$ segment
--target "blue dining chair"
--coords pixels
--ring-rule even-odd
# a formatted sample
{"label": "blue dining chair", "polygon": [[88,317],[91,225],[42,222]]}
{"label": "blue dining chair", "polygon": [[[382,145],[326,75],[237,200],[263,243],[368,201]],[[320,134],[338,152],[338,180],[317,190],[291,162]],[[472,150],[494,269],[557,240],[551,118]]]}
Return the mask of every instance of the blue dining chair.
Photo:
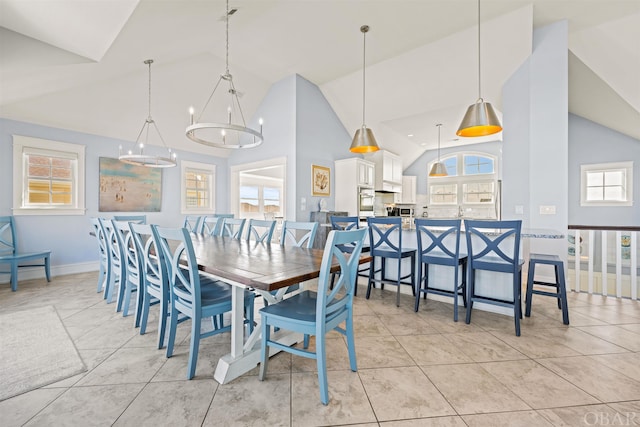
{"label": "blue dining chair", "polygon": [[[166,356],[172,357],[174,348],[179,314],[183,315],[191,319],[191,335],[187,378],[191,380],[195,376],[200,339],[231,330],[231,325],[214,328],[210,331],[201,333],[202,320],[208,318],[216,319],[220,315],[232,311],[232,292],[231,285],[223,281],[199,274],[198,265],[189,231],[185,228],[164,228],[153,225],[157,233],[160,245],[168,264],[170,292],[170,325]],[[251,333],[254,326],[253,320],[254,300],[255,294],[245,289],[244,298],[245,321]]]}
{"label": "blue dining chair", "polygon": [[166,330],[166,325],[169,314],[170,293],[169,288],[169,280],[164,252],[160,249],[159,240],[156,230],[149,225],[130,223],[130,228],[138,258],[141,262],[140,269],[142,284],[139,297],[140,309],[135,311],[140,320],[135,324],[140,327],[140,335],[145,335],[149,315],[150,307],[156,305],[160,307],[158,318],[158,349],[163,349]]}
{"label": "blue dining chair", "polygon": [[[325,405],[329,403],[326,358],[326,334],[334,330],[345,336],[347,340],[350,367],[353,372],[357,372],[357,367],[353,327],[353,299],[356,283],[358,264],[366,231],[365,228],[347,231],[330,231],[323,254],[317,292],[307,290],[278,303],[260,309],[262,334],[261,360],[259,379],[265,380],[268,364],[269,346],[274,348],[304,357],[316,359],[321,402]],[[283,344],[271,338],[271,327],[298,332],[304,334],[304,344],[302,349]],[[333,288],[329,290],[332,262],[338,260],[340,268],[340,275]],[[315,352],[308,350],[310,335],[315,335]],[[349,254],[343,253],[340,245],[352,245],[354,250]],[[344,322],[344,329],[340,326]]]}
{"label": "blue dining chair", "polygon": [[[383,290],[385,284],[392,284],[397,286],[396,304],[399,308],[400,300],[400,285],[405,284],[410,285],[413,293],[415,296],[415,283],[416,249],[408,248],[404,248],[402,244],[402,217],[369,217],[367,220],[369,228],[369,237],[370,251],[372,258],[366,295],[366,299],[369,299],[372,287],[376,284],[379,284]],[[397,260],[397,273],[395,278],[387,277],[387,260]],[[402,260],[410,257],[411,269],[411,273],[403,276],[401,266]],[[375,270],[376,259],[380,259],[380,268]],[[375,275],[380,273],[379,280]],[[405,279],[410,279],[409,283]]]}
{"label": "blue dining chair", "polygon": [[184,217],[183,228],[187,228],[190,232],[195,233],[203,233],[204,218],[206,217],[194,215],[188,215]]}
{"label": "blue dining chair", "polygon": [[89,219],[98,244],[98,249],[100,261],[99,272],[97,287],[97,294],[105,290],[110,279],[111,269],[111,261],[107,244],[107,236],[100,220],[96,216]]}
{"label": "blue dining chair", "polygon": [[317,232],[318,226],[318,222],[306,222],[284,221],[280,241],[281,246],[286,246],[290,245],[299,247],[312,248]]}
{"label": "blue dining chair", "polygon": [[222,232],[223,223],[225,218],[233,218],[236,216],[233,214],[223,214],[219,213],[205,216],[202,221],[201,232],[207,235],[220,236]]}
{"label": "blue dining chair", "polygon": [[147,219],[146,215],[115,215],[113,219],[116,221],[131,222],[133,222],[141,224],[146,224],[147,220]]}
{"label": "blue dining chair", "polygon": [[[21,268],[34,267],[44,267],[47,282],[50,282],[50,259],[51,251],[47,250],[43,251],[29,252],[20,252],[18,248],[16,228],[13,216],[0,216],[0,264],[9,264],[9,272],[0,272],[4,274],[10,274],[10,283],[12,291],[17,291],[18,281],[18,270]],[[42,264],[34,264],[33,261],[42,260]]]}
{"label": "blue dining chair", "polygon": [[[464,220],[468,257],[468,289],[466,323],[470,324],[473,304],[477,302],[512,308],[514,312],[514,319],[516,336],[520,336],[520,320],[522,316],[521,300],[522,288],[522,280],[521,273],[524,260],[520,259],[521,220],[499,221],[475,220]],[[511,299],[498,299],[485,295],[476,295],[475,278],[477,270],[484,270],[511,275]]]}
{"label": "blue dining chair", "polygon": [[[418,273],[418,290],[415,301],[415,311],[418,312],[421,294],[426,299],[429,293],[437,295],[452,297],[454,304],[454,321],[458,322],[458,300],[461,295],[466,308],[466,286],[467,258],[466,254],[460,252],[460,241],[461,219],[450,220],[444,219],[427,219],[417,218],[415,222],[417,239],[419,264]],[[435,265],[450,267],[453,273],[453,281],[445,284],[441,281],[430,280],[429,267]]]}
{"label": "blue dining chair", "polygon": [[268,220],[250,219],[248,227],[247,240],[253,240],[256,242],[261,242],[265,243],[270,244],[275,230],[276,222],[275,220]]}
{"label": "blue dining chair", "polygon": [[[118,312],[122,311],[124,317],[128,316],[131,299],[133,293],[139,296],[140,283],[141,281],[139,259],[135,251],[135,247],[129,226],[129,222],[112,220],[113,227],[117,238],[120,251],[120,261],[124,266],[124,275],[121,279],[117,297],[116,310]],[[139,321],[139,315],[136,313],[136,325]],[[140,305],[136,303],[136,312]]]}
{"label": "blue dining chair", "polygon": [[[330,216],[330,222],[333,230],[337,230],[338,231],[343,230],[360,229],[360,219],[356,216]],[[370,263],[368,264],[360,265],[358,268],[358,276],[364,277],[368,278],[369,274]],[[370,247],[367,241],[363,245],[362,252],[366,253],[370,252]],[[352,246],[344,245],[341,249],[345,252],[349,253],[352,249]],[[354,295],[357,296],[357,286]]]}
{"label": "blue dining chair", "polygon": [[[99,218],[105,233],[107,244],[109,259],[110,257],[111,272],[104,291],[103,297],[109,305],[113,301],[113,297],[116,287],[124,292],[124,283],[126,279],[126,262],[123,261],[124,259],[118,234],[115,229],[112,220],[103,218]],[[117,313],[121,310],[117,308]]]}
{"label": "blue dining chair", "polygon": [[230,237],[236,239],[242,239],[244,228],[246,221],[247,220],[243,218],[239,219],[231,218],[226,218],[222,217],[222,228],[219,235],[225,237]]}

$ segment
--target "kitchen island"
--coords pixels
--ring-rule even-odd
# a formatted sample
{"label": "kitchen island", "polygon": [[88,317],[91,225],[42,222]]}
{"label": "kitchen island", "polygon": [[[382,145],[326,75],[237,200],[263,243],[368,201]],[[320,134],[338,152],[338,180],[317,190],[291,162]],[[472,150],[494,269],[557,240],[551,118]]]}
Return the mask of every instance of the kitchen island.
{"label": "kitchen island", "polygon": [[[476,274],[476,294],[504,300],[508,300],[513,298],[511,275],[497,272],[478,270]],[[522,280],[526,282],[530,242],[533,239],[553,240],[564,244],[565,234],[554,230],[542,229],[523,229],[521,234],[520,257],[523,261]],[[438,286],[438,283],[442,283],[444,288],[450,288],[453,281],[453,268],[437,265],[429,265],[429,275],[432,285]],[[417,233],[414,226],[410,229],[402,228],[402,240],[404,248],[418,249]],[[479,303],[475,303],[474,308],[513,316],[513,309]],[[387,277],[395,277],[397,273],[396,263],[387,263]],[[467,254],[466,237],[461,229],[462,234],[460,238],[460,254]],[[450,303],[454,303],[451,298],[430,294],[427,298]],[[402,271],[406,274],[410,269],[410,259],[404,259],[402,263]],[[392,242],[398,243],[398,232],[394,231],[391,235]],[[400,291],[408,294],[410,290],[403,286]],[[418,264],[415,268],[420,268],[418,255],[415,260]],[[455,242],[452,237],[451,242],[445,242],[454,246]],[[462,299],[458,302],[462,307]],[[460,269],[459,276],[463,273]]]}

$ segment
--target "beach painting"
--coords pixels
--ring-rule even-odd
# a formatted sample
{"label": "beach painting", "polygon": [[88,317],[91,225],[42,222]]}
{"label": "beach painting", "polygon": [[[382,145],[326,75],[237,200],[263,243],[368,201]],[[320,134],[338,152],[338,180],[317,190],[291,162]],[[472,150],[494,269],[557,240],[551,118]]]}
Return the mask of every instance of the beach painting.
{"label": "beach painting", "polygon": [[160,212],[161,208],[162,182],[162,169],[127,164],[113,158],[99,157],[99,212]]}

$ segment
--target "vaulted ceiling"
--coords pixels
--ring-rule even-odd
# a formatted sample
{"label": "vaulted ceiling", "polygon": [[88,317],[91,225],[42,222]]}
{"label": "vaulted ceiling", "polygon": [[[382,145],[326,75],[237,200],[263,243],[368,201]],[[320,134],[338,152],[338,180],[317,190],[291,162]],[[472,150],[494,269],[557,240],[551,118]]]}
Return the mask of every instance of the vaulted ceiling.
{"label": "vaulted ceiling", "polygon": [[[355,131],[362,123],[362,24],[372,27],[367,35],[366,102],[367,121],[382,147],[401,155],[406,165],[437,144],[436,123],[442,123],[442,147],[479,142],[455,138],[456,129],[467,106],[477,99],[477,1],[471,0],[232,0],[229,7],[238,9],[229,22],[229,67],[239,92],[245,116],[250,118],[272,83],[296,73],[319,86],[349,132]],[[65,0],[0,0],[0,116],[125,140],[134,140],[146,117],[148,96],[146,59],[155,59],[152,71],[152,113],[166,141],[174,148],[223,156],[228,152],[199,146],[185,137],[189,106],[203,106],[220,74],[225,71],[225,1],[197,0],[99,0],[88,2]],[[569,111],[640,140],[640,0],[482,0],[481,17],[482,96],[500,109],[502,85],[532,52],[532,29],[564,19],[569,22]],[[269,143],[268,127],[265,123],[265,143]]]}

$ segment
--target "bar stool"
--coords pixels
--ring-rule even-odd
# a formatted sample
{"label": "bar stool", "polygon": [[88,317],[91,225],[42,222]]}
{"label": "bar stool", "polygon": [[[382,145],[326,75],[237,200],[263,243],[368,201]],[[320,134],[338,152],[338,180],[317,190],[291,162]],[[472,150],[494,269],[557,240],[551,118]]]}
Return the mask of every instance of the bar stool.
{"label": "bar stool", "polygon": [[[530,254],[526,296],[526,303],[525,316],[530,318],[532,299],[532,295],[535,294],[553,297],[557,299],[558,308],[562,310],[563,324],[568,325],[569,321],[568,309],[566,293],[566,287],[563,262],[557,255],[539,254],[533,253]],[[555,283],[534,280],[536,264],[542,264],[554,266],[555,276]],[[541,285],[554,287],[557,292],[551,292],[533,289],[533,285]]]}
{"label": "bar stool", "polygon": [[[408,248],[404,248],[402,244],[402,219],[399,217],[369,217],[367,220],[369,228],[369,235],[370,251],[372,258],[369,271],[369,277],[366,296],[366,299],[369,299],[372,287],[377,283],[381,285],[381,289],[384,289],[384,284],[391,284],[397,286],[396,304],[399,308],[400,298],[400,284],[410,285],[414,296],[416,292],[415,274],[416,264],[416,249]],[[397,261],[397,276],[394,278],[387,277],[387,267],[386,263],[389,259]],[[406,258],[410,258],[411,272],[409,274],[402,276],[401,267],[401,261]],[[376,271],[375,266],[376,257],[380,259],[380,268]],[[392,236],[397,236],[397,246],[393,241]],[[380,273],[380,279],[375,278],[376,273]],[[409,283],[404,279],[410,279]]]}

